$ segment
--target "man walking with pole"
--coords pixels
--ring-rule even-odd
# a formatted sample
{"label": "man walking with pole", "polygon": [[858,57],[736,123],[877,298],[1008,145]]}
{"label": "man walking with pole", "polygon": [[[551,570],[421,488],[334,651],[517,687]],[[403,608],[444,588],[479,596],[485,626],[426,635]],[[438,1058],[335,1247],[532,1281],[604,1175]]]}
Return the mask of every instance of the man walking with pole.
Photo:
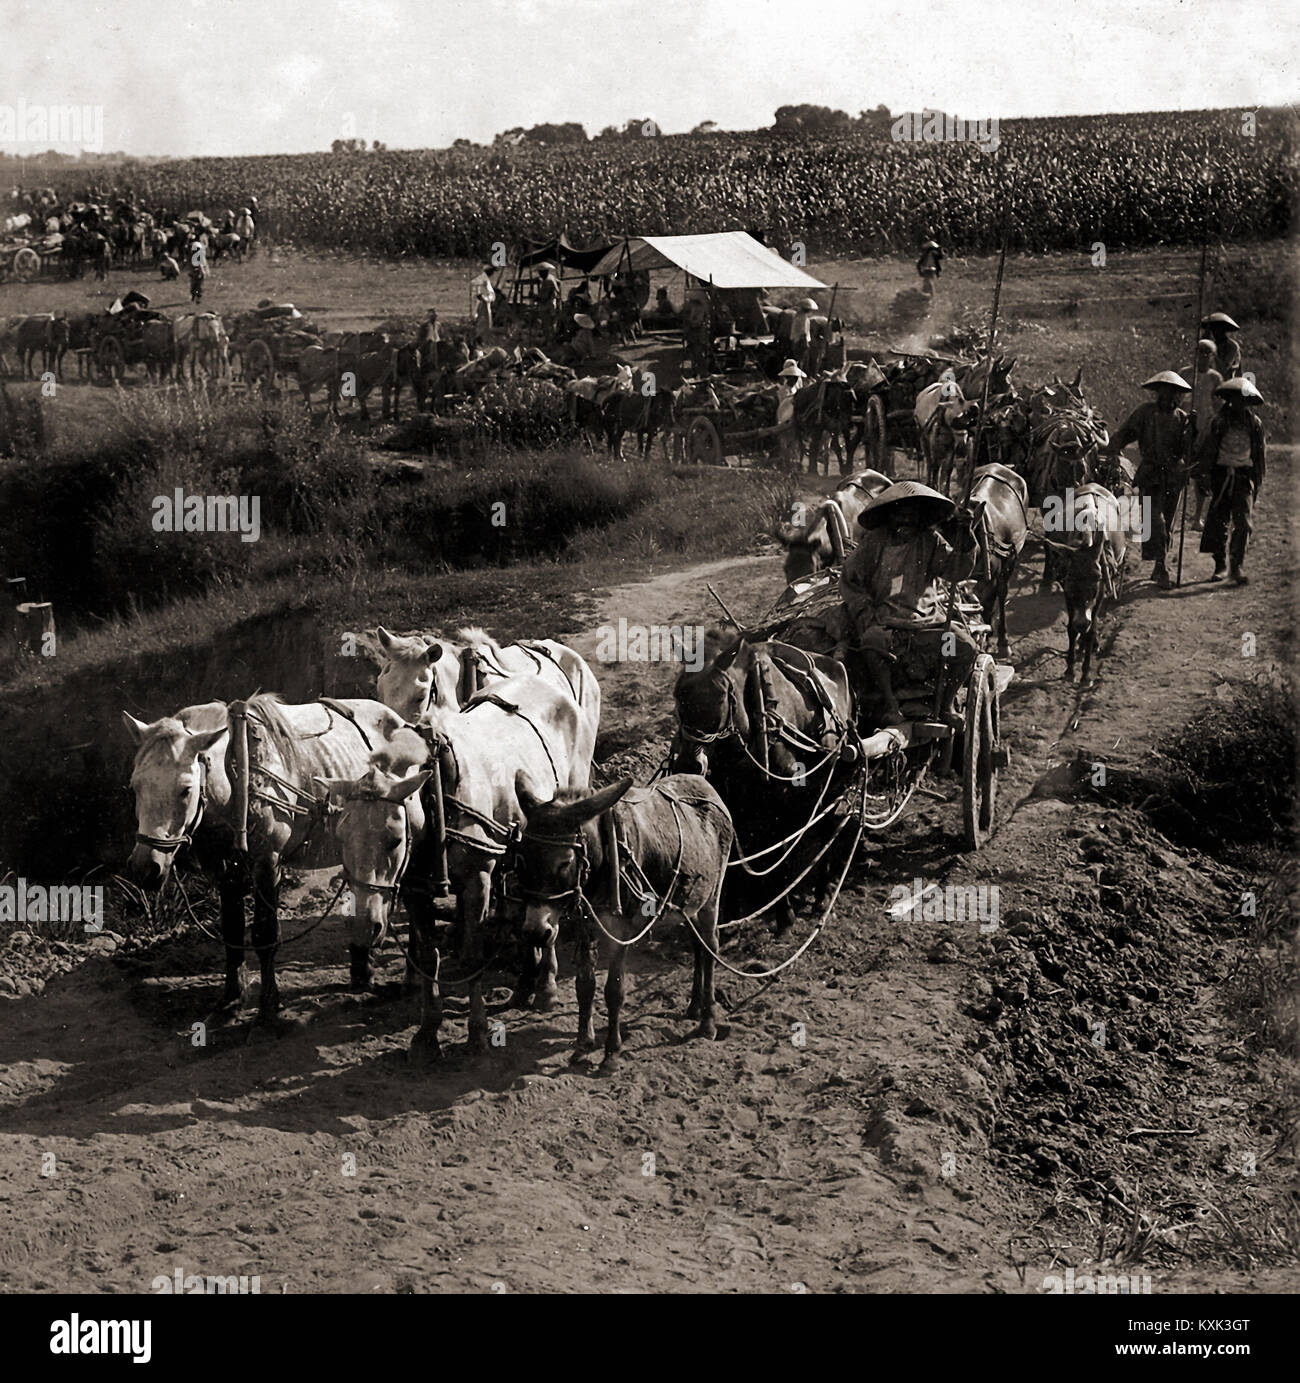
{"label": "man walking with pole", "polygon": [[1142,559],[1154,562],[1152,577],[1159,590],[1168,590],[1174,585],[1167,569],[1171,527],[1186,478],[1191,419],[1177,403],[1192,392],[1192,386],[1168,369],[1146,380],[1142,387],[1155,393],[1155,400],[1141,404],[1111,438],[1105,453],[1116,457],[1127,444],[1138,443],[1140,460],[1134,480],[1142,498],[1143,530],[1149,533],[1142,545]]}

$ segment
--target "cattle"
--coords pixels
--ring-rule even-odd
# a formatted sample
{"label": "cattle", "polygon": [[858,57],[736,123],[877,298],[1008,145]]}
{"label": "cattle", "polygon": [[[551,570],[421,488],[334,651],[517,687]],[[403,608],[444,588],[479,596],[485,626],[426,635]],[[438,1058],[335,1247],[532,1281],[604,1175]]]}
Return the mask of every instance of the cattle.
{"label": "cattle", "polygon": [[225,376],[229,374],[230,364],[229,340],[219,316],[211,312],[181,315],[173,323],[174,345],[178,378],[183,378],[187,363],[191,380],[196,377],[200,364],[209,376]]}
{"label": "cattle", "polygon": [[[481,930],[492,900],[492,878],[524,820],[521,791],[534,800],[551,800],[563,788],[586,789],[590,767],[579,746],[579,711],[573,700],[531,678],[503,680],[464,709],[432,707],[419,732],[406,726],[389,735],[360,778],[321,778],[339,814],[335,829],[356,912],[373,930],[386,927],[400,884],[411,922],[412,962],[419,977],[421,1023],[410,1048],[413,1061],[437,1059],[442,1012],[431,884],[439,884],[444,857],[449,885],[456,896],[462,959],[470,970],[468,1035],[470,1050],[487,1050],[488,1034],[482,982]],[[553,949],[540,983],[535,965],[521,978],[514,1001],[522,1004],[535,989],[538,1008],[550,1007],[556,996]],[[438,776],[428,808],[407,781],[415,774],[427,775],[436,764]]]}
{"label": "cattle", "polygon": [[[246,703],[250,773],[253,786],[248,807],[249,866],[254,894],[252,940],[261,964],[260,1019],[272,1020],[281,1006],[274,965],[279,942],[278,893],[282,862],[289,858],[309,869],[337,865],[338,849],[324,823],[326,803],[314,786],[320,777],[354,777],[365,769],[374,746],[403,723],[389,707],[364,699],[289,705],[270,694],[257,694]],[[123,721],[137,748],[131,779],[137,810],[137,836],[126,872],[137,886],[154,893],[165,883],[177,851],[192,840],[201,863],[215,877],[221,894],[222,932],[226,947],[226,983],[220,1006],[233,1009],[242,998],[245,875],[235,861],[235,788],[241,774],[231,741],[231,717],[225,703],[213,702],[183,710],[150,726],[123,712]],[[374,939],[363,916],[352,920],[351,945],[368,950]],[[353,980],[369,973],[353,949]]]}
{"label": "cattle", "polygon": [[326,392],[331,412],[337,413],[340,397],[359,401],[361,420],[369,422],[368,395],[380,384],[387,390],[392,377],[395,351],[389,345],[380,350],[361,352],[314,345],[302,351],[296,360],[295,372],[300,391],[310,412],[312,392],[323,387]]}
{"label": "cattle", "polygon": [[668,460],[668,436],[676,421],[676,395],[670,390],[643,391],[643,377],[635,378],[632,394],[619,391],[606,399],[600,410],[610,455],[623,460],[623,438],[628,431],[634,434],[640,459],[647,460],[654,437],[662,435],[665,460]]}
{"label": "cattle", "polygon": [[978,420],[980,409],[978,401],[966,398],[960,386],[953,380],[942,380],[925,388],[917,395],[914,411],[922,459],[926,466],[928,484],[943,493],[948,492],[954,467],[958,457],[965,455],[968,431]]}
{"label": "cattle", "polygon": [[871,501],[892,483],[888,477],[875,470],[865,469],[841,481],[831,496],[816,508],[811,518],[802,525],[784,524],[772,532],[786,550],[784,573],[787,584],[808,576],[841,561],[857,530],[855,521]]}

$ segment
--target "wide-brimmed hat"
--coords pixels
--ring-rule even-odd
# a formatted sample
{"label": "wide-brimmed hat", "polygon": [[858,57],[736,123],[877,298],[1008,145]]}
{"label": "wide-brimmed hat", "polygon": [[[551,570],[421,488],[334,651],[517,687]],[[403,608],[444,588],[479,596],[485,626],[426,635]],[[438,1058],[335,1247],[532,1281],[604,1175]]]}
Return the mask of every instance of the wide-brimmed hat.
{"label": "wide-brimmed hat", "polygon": [[805,372],[801,369],[796,361],[792,359],[786,359],[777,378],[791,376],[802,378],[807,378]]}
{"label": "wide-brimmed hat", "polygon": [[940,248],[937,242],[933,240],[928,240],[923,243],[922,249],[936,249]]}
{"label": "wide-brimmed hat", "polygon": [[874,527],[889,516],[884,512],[888,507],[904,501],[910,501],[916,504],[926,523],[948,518],[955,510],[956,506],[950,498],[920,482],[908,480],[894,483],[878,495],[859,515],[858,522],[862,528]]}
{"label": "wide-brimmed hat", "polygon": [[557,267],[553,264],[549,262],[543,262],[537,266],[539,273],[554,273],[558,272]]}
{"label": "wide-brimmed hat", "polygon": [[815,300],[809,297],[802,300],[799,304],[800,309],[808,311],[815,311],[819,310],[819,305]]}
{"label": "wide-brimmed hat", "polygon": [[1214,389],[1213,396],[1225,399],[1239,399],[1245,403],[1263,403],[1263,398],[1256,386],[1249,380],[1243,377],[1234,377],[1225,381]]}
{"label": "wide-brimmed hat", "polygon": [[1191,386],[1179,375],[1169,369],[1152,376],[1140,386],[1145,389],[1154,389],[1160,386],[1170,386],[1181,390],[1191,392]]}
{"label": "wide-brimmed hat", "polygon": [[577,313],[574,318],[575,324],[581,328],[590,330],[595,329],[596,324],[590,315],[583,313]]}
{"label": "wide-brimmed hat", "polygon": [[1227,331],[1241,330],[1239,326],[1228,314],[1216,312],[1202,319],[1200,326],[1218,326]]}
{"label": "wide-brimmed hat", "polygon": [[1217,354],[1217,345],[1211,338],[1202,338],[1196,342],[1198,350],[1205,352],[1213,352]]}

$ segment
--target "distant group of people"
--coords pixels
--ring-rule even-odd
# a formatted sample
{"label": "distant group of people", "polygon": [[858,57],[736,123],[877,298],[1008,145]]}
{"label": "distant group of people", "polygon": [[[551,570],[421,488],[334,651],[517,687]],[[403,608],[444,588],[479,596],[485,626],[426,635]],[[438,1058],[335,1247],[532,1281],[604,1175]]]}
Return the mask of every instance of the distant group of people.
{"label": "distant group of people", "polygon": [[1246,584],[1245,558],[1253,526],[1253,509],[1266,473],[1266,442],[1262,425],[1252,408],[1264,402],[1258,388],[1241,371],[1241,349],[1234,336],[1240,326],[1225,313],[1216,312],[1203,319],[1193,365],[1181,373],[1165,369],[1142,384],[1155,398],[1139,406],[1111,438],[1106,451],[1115,456],[1125,447],[1136,442],[1140,456],[1134,483],[1148,504],[1152,523],[1141,556],[1153,562],[1153,580],[1161,590],[1173,586],[1168,567],[1173,519],[1190,476],[1198,497],[1192,529],[1201,533],[1199,551],[1214,558],[1213,582],[1229,574],[1236,584]]}

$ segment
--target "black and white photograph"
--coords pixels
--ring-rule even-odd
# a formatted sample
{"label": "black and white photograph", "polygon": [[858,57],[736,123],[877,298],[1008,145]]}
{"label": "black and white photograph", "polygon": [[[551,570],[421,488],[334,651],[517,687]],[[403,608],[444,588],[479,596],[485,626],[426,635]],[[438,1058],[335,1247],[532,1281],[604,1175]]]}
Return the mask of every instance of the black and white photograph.
{"label": "black and white photograph", "polygon": [[[329,1297],[654,1295],[1122,1298],[1080,1310],[1002,1303],[1081,1359],[1284,1354],[1252,1309],[1300,1289],[1300,964],[1296,936],[1296,233],[1300,23],[1287,0],[803,0],[0,0],[0,1287],[7,1339],[23,1329],[42,1368],[74,1354],[189,1368],[195,1336],[163,1337],[172,1295],[274,1297],[320,1321],[309,1346],[330,1362]],[[940,1358],[960,1345],[926,1304],[916,1325]],[[238,1324],[253,1303],[191,1308],[184,1322]]]}

